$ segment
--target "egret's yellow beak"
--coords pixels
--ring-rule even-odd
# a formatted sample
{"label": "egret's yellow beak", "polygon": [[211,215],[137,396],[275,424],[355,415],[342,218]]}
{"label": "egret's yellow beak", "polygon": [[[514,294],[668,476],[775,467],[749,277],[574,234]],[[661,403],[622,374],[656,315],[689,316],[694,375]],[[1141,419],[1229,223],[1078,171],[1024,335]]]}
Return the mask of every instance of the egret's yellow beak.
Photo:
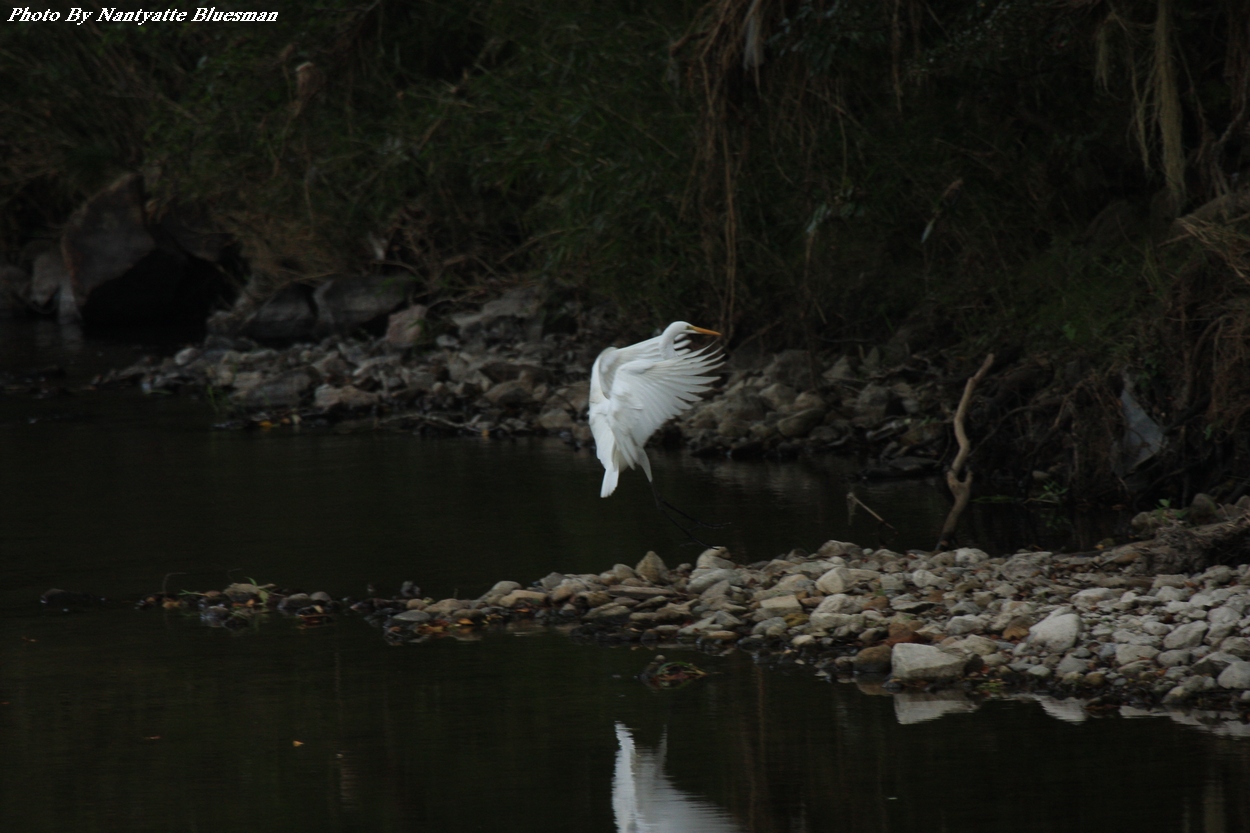
{"label": "egret's yellow beak", "polygon": [[708,335],[720,337],[721,333],[708,329],[700,327],[694,325],[690,325],[690,329],[698,333]]}

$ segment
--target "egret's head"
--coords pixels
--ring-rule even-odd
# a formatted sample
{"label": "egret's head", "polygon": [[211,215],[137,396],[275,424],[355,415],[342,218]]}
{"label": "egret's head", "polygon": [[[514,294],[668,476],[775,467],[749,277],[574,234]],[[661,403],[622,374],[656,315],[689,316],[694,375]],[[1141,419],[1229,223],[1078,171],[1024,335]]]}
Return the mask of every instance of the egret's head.
{"label": "egret's head", "polygon": [[696,326],[683,321],[673,323],[671,327],[677,329],[678,334],[685,334],[694,333],[719,337],[722,333],[708,329]]}

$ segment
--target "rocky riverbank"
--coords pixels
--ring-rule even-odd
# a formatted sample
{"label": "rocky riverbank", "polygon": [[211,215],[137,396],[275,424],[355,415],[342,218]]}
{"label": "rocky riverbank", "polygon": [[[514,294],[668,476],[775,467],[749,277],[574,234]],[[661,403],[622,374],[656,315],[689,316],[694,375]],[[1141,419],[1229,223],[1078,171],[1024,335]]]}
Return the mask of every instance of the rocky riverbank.
{"label": "rocky riverbank", "polygon": [[1250,718],[1250,563],[1217,563],[1187,572],[1158,572],[1184,562],[1187,541],[1208,547],[1206,557],[1229,556],[1245,561],[1245,541],[1250,539],[1250,502],[1216,508],[1224,520],[1194,528],[1170,520],[1153,539],[1100,551],[1072,554],[1026,551],[995,558],[978,549],[903,553],[830,540],[813,554],[798,550],[768,561],[740,565],[723,548],[705,550],[695,562],[670,567],[652,551],[633,566],[618,564],[598,574],[551,574],[528,585],[502,580],[475,598],[424,599],[411,583],[395,599],[335,600],[327,594],[290,593],[241,583],[203,596],[150,597],[141,604],[194,610],[212,626],[241,627],[276,610],[316,625],[346,610],[368,617],[391,643],[414,643],[526,620],[566,628],[576,637],[609,644],[680,647],[715,652],[745,650],[764,663],[805,665],[826,676],[901,692],[956,692],[958,700],[1027,693],[1073,701],[1062,708],[1082,714],[1123,707],[1138,709],[1203,709],[1222,720],[1244,723]]}
{"label": "rocky riverbank", "polygon": [[[95,379],[96,386],[140,385],[144,391],[199,395],[210,398],[222,412],[222,427],[325,425],[498,436],[552,434],[583,445],[591,440],[586,414],[590,365],[606,343],[590,338],[598,328],[584,323],[575,333],[549,332],[550,316],[533,293],[518,289],[468,312],[433,321],[423,306],[412,306],[390,314],[385,335],[373,338],[333,335],[284,347],[265,347],[243,335],[256,317],[271,315],[263,308],[223,326],[203,342],[166,357],[151,356]],[[960,364],[912,353],[902,338],[862,353],[731,350],[716,392],[662,431],[660,441],[682,443],[695,454],[781,457],[855,447],[873,450],[868,475],[905,476],[935,472],[952,439],[947,420],[966,378]]]}

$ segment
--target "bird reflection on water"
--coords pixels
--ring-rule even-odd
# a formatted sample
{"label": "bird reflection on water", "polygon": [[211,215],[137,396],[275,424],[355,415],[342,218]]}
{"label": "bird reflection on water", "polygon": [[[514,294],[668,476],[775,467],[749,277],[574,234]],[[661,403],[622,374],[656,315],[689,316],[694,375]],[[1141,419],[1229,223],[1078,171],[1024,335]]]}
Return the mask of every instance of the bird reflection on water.
{"label": "bird reflection on water", "polygon": [[615,725],[618,747],[612,790],[613,809],[618,833],[740,833],[744,830],[730,814],[709,801],[695,796],[676,787],[664,770],[667,736],[662,739],[657,750],[648,750],[637,747],[630,729],[618,721]]}

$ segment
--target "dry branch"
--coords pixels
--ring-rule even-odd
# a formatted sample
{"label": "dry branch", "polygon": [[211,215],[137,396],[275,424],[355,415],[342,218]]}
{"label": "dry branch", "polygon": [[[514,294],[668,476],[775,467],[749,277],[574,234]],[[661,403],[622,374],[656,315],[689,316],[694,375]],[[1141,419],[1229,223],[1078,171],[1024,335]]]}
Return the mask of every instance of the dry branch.
{"label": "dry branch", "polygon": [[971,450],[965,427],[966,413],[975,388],[988,372],[994,361],[994,354],[990,353],[986,358],[978,371],[967,382],[953,421],[954,430],[959,449],[955,459],[946,474],[946,481],[955,501],[943,525],[937,546],[938,550],[947,545],[953,534],[959,518],[968,504],[971,492],[972,474],[970,470],[960,477]]}

